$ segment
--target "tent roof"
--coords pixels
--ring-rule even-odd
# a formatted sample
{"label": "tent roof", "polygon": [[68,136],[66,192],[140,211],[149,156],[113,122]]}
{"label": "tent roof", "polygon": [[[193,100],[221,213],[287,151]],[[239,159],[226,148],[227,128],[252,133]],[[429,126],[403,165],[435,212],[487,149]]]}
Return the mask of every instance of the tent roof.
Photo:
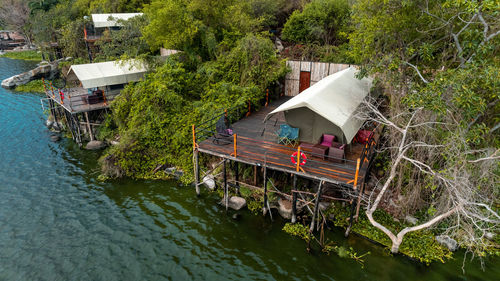
{"label": "tent roof", "polygon": [[364,78],[360,80],[355,77],[357,70],[353,67],[351,67],[326,77],[291,99],[284,103],[266,116],[266,120],[272,115],[281,112],[303,107],[306,107],[328,120],[340,128],[343,132],[348,142],[350,142],[361,126],[362,122],[354,117],[357,108],[368,94],[372,84],[373,78]]}
{"label": "tent roof", "polygon": [[124,61],[118,62],[112,61],[97,63],[76,65],[72,65],[68,72],[68,76],[74,73],[84,88],[89,88],[100,87],[109,85],[124,84],[137,81],[141,79],[146,71],[145,66],[141,63],[134,60]]}
{"label": "tent roof", "polygon": [[[114,13],[110,14],[91,14],[91,15],[94,25],[95,28],[110,27],[116,26],[120,26],[121,25],[117,23],[117,20],[127,20],[133,17],[138,16],[144,14],[142,13]],[[109,18],[112,17],[112,19]]]}

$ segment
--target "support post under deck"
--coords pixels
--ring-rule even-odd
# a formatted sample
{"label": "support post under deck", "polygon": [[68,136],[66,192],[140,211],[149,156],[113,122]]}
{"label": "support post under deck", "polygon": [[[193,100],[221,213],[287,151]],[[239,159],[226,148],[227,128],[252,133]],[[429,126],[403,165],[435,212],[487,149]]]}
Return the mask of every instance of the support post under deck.
{"label": "support post under deck", "polygon": [[226,209],[227,212],[228,208],[228,199],[229,201],[228,194],[228,186],[227,179],[226,164],[227,160],[225,158],[223,161],[223,176],[224,194],[224,202]]}
{"label": "support post under deck", "polygon": [[315,206],[313,211],[313,215],[310,228],[310,233],[312,233],[314,229],[316,217],[317,215],[319,203],[321,195],[322,188],[323,182],[324,181],[320,181],[317,192]]}
{"label": "support post under deck", "polygon": [[263,171],[264,176],[263,180],[264,186],[264,196],[263,209],[263,213],[265,216],[268,210],[267,209],[267,199],[268,201],[267,194],[267,167],[264,167],[264,173]]}
{"label": "support post under deck", "polygon": [[195,148],[193,149],[194,159],[194,169],[195,181],[195,185],[196,195],[199,196],[200,194],[200,179],[199,160],[199,152],[197,148]]}
{"label": "support post under deck", "polygon": [[293,180],[292,197],[292,216],[291,221],[292,223],[296,223],[297,217],[296,219],[297,205],[297,193],[294,191],[296,191],[297,183],[297,175],[294,174],[293,176]]}

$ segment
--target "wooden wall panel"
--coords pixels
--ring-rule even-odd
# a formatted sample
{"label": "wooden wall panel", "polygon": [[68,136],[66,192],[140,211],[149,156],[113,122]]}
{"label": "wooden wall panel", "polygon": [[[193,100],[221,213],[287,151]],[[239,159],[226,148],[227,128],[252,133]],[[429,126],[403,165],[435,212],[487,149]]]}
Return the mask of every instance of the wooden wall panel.
{"label": "wooden wall panel", "polygon": [[315,82],[319,81],[329,75],[329,64],[327,63],[314,62],[312,65],[311,70],[311,81],[315,81]]}
{"label": "wooden wall panel", "polygon": [[311,70],[311,66],[312,62],[308,61],[301,61],[300,64],[300,71],[305,71],[310,72]]}

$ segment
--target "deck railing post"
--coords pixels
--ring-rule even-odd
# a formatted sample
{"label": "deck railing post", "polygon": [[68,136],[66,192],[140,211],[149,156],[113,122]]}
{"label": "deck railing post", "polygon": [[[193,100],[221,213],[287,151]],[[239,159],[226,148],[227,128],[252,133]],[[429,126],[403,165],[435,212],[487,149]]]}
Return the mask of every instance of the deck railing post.
{"label": "deck railing post", "polygon": [[237,134],[235,134],[233,135],[234,139],[234,157],[237,157]]}
{"label": "deck railing post", "polygon": [[355,175],[353,187],[355,190],[357,187],[358,178],[360,166],[360,163],[361,161],[359,157],[357,160],[357,162]]}
{"label": "deck railing post", "polygon": [[267,107],[269,103],[269,89],[266,89],[266,100],[265,107]]}
{"label": "deck railing post", "polygon": [[240,195],[240,191],[239,176],[239,163],[236,161],[234,161],[234,165],[235,181],[236,191],[238,195]]}
{"label": "deck railing post", "polygon": [[300,150],[300,145],[297,149],[297,160],[296,167],[296,171],[299,172],[300,166],[300,157],[301,153]]}

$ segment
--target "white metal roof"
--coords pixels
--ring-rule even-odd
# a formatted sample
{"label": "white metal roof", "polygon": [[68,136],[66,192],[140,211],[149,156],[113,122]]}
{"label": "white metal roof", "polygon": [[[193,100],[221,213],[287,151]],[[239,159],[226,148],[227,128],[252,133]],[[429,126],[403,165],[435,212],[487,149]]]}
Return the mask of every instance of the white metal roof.
{"label": "white metal roof", "polygon": [[141,15],[143,15],[143,13],[113,13],[111,14],[91,14],[94,25],[95,28],[112,27],[116,26],[120,26],[122,24],[117,23],[117,20],[128,20],[133,17]]}
{"label": "white metal roof", "polygon": [[89,88],[100,87],[110,85],[124,84],[131,82],[139,81],[144,75],[146,71],[145,66],[140,62],[133,60],[125,61],[118,62],[112,61],[97,63],[76,65],[72,65],[68,72],[68,76],[74,74],[82,84],[83,88]]}
{"label": "white metal roof", "polygon": [[362,121],[355,117],[356,110],[370,91],[373,79],[371,78],[364,78],[360,80],[355,77],[357,71],[353,66],[328,76],[318,82],[291,99],[281,105],[266,116],[267,120],[272,114],[302,107],[306,107],[325,118],[340,128],[343,132],[349,143],[362,125]]}

